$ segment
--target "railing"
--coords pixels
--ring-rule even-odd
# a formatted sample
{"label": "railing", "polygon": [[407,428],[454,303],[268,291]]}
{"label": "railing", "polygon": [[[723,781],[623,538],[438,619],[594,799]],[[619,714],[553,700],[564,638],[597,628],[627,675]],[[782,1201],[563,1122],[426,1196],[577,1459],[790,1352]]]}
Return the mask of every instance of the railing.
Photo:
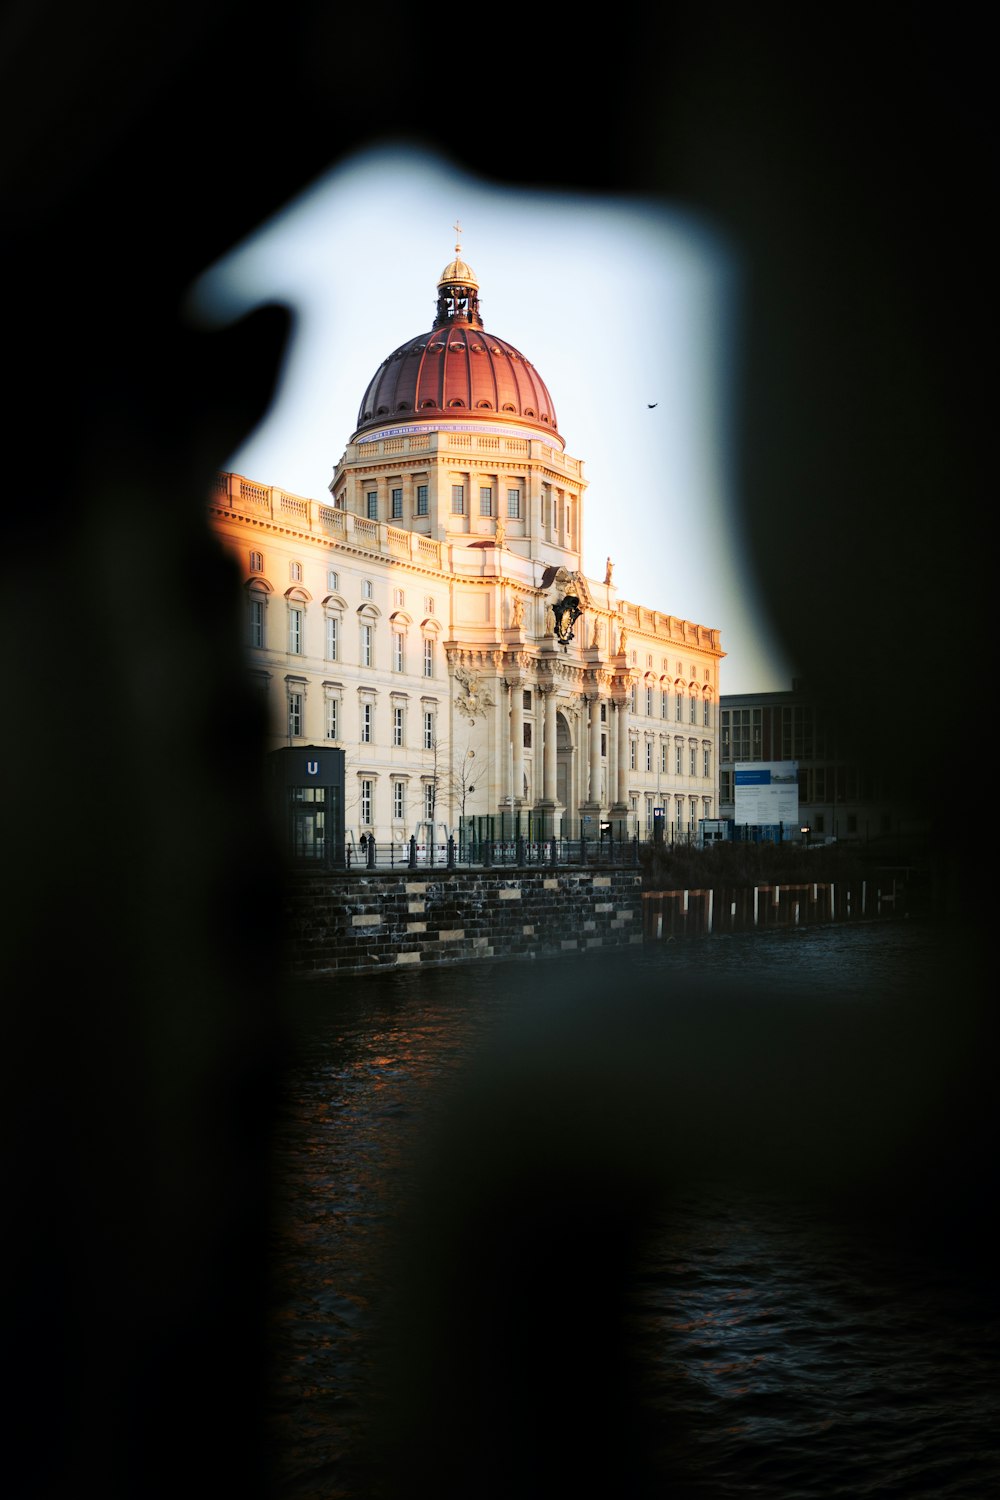
{"label": "railing", "polygon": [[518,836],[499,839],[460,838],[456,836],[423,841],[414,836],[404,843],[389,841],[380,843],[366,834],[358,843],[349,837],[337,852],[321,842],[313,846],[307,859],[295,859],[296,868],[326,871],[343,871],[445,868],[525,868],[579,866],[639,868],[639,838],[600,839],[551,837],[539,839]]}
{"label": "railing", "polygon": [[288,494],[278,488],[253,484],[240,475],[219,472],[213,483],[213,495],[218,503],[227,504],[235,510],[256,515],[269,515],[298,525],[302,530],[336,537],[347,545],[355,544],[367,551],[377,551],[389,556],[417,558],[439,569],[443,566],[444,544],[417,533],[357,515],[326,503]]}

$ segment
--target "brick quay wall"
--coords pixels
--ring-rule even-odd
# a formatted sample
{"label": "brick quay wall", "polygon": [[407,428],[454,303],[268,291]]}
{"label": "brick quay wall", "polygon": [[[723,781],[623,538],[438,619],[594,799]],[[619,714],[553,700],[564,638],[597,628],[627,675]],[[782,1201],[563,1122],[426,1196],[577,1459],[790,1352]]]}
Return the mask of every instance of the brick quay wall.
{"label": "brick quay wall", "polygon": [[643,944],[642,878],[638,870],[553,868],[514,871],[494,868],[489,869],[313,874],[290,877],[285,893],[286,971],[295,977],[327,977],[335,974],[374,972],[408,965],[457,963],[491,959],[529,959]]}

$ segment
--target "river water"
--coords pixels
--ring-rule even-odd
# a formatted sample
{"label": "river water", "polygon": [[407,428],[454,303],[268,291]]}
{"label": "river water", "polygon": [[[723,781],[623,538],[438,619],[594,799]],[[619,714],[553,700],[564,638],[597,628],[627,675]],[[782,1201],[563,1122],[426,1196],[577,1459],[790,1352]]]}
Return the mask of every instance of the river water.
{"label": "river water", "polygon": [[605,1496],[799,1500],[836,1496],[982,1500],[1000,1493],[1000,1314],[989,1210],[996,1185],[992,1036],[953,949],[933,927],[896,922],[700,939],[563,962],[445,967],[291,986],[286,1000],[295,1035],[275,1149],[273,1450],[276,1494],[300,1500]]}

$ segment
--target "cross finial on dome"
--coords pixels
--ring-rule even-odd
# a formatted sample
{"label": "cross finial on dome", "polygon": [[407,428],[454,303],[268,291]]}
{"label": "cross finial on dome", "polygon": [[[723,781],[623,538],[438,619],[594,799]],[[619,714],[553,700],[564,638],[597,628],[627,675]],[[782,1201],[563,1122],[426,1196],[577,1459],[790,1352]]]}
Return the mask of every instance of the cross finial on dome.
{"label": "cross finial on dome", "polygon": [[460,221],[456,220],[452,227],[455,231],[458,238],[455,247],[456,255],[460,254],[461,250],[461,243],[460,243],[462,231]]}

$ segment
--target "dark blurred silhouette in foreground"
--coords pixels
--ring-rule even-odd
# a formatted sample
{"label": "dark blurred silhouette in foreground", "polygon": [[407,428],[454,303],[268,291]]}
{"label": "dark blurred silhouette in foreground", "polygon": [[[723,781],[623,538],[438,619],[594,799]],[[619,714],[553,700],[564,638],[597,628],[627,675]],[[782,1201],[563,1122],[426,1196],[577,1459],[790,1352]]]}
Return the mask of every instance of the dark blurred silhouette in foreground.
{"label": "dark blurred silhouette in foreground", "polygon": [[[132,11],[114,3],[86,13],[61,3],[8,15],[3,65],[7,422],[3,604],[7,663],[4,747],[6,1212],[7,1490],[25,1500],[96,1486],[106,1499],[273,1494],[265,1437],[269,1121],[286,1035],[277,995],[278,936],[268,918],[280,877],[261,807],[261,728],[242,678],[237,580],[207,532],[204,502],[213,473],[267,409],[290,326],[284,309],[266,308],[225,333],[190,329],[179,309],[192,278],[337,161],[379,140],[415,139],[498,183],[640,195],[700,211],[735,243],[744,267],[740,368],[734,374],[740,531],[778,630],[810,685],[863,734],[864,752],[896,766],[900,802],[932,808],[949,918],[941,931],[952,981],[933,1024],[959,1008],[963,1021],[945,1065],[958,1108],[963,1075],[985,1139],[992,1125],[975,1064],[985,1047],[981,916],[969,876],[981,825],[973,823],[983,648],[984,402],[976,355],[994,269],[985,259],[980,210],[993,176],[976,42],[948,23],[838,21],[818,50],[757,13],[710,20],[683,6],[664,13],[662,47],[636,47],[609,73],[610,36],[589,29],[575,37],[575,79],[587,109],[519,105],[545,129],[468,130],[426,84],[448,46],[418,12],[393,14],[380,29],[375,109],[363,108],[344,68],[372,43],[365,21],[318,4],[293,5],[257,24],[232,5],[204,3]],[[537,1129],[562,1121],[554,1234],[585,1213],[590,1244],[608,1245],[626,1142],[595,1190],[593,1155],[549,1101]],[[502,1212],[504,1173],[522,1172],[533,1134],[495,1161],[501,1186],[482,1190],[487,1239]],[[564,1018],[577,1040],[568,1087],[591,1075],[602,1035]],[[561,55],[566,37],[535,19],[533,58]],[[817,1043],[802,1035],[784,1041],[786,1082]],[[533,1279],[544,1232],[529,1238],[523,1275]],[[473,67],[457,72],[459,94],[484,90]],[[980,1184],[954,1179],[972,1197],[996,1187],[988,1167]],[[622,1434],[607,1425],[597,1437],[613,1455]],[[739,1147],[722,1129],[719,1157]]]}

